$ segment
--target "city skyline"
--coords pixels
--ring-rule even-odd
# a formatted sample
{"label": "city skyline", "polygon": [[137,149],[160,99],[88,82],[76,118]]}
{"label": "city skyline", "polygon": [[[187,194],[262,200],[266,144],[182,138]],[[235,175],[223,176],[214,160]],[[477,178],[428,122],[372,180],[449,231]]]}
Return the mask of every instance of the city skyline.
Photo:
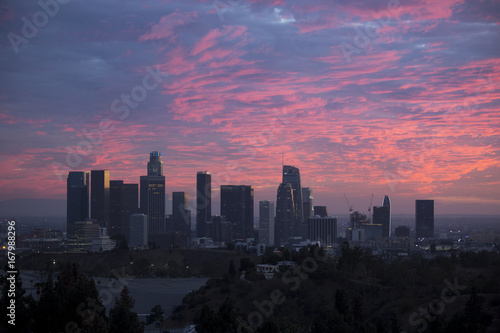
{"label": "city skyline", "polygon": [[[107,0],[107,7],[98,2],[67,2],[29,37],[23,36],[23,24],[44,9],[35,2],[6,2],[1,9],[3,36],[0,43],[0,143],[0,188],[0,200],[29,198],[64,200],[68,171],[111,170],[111,178],[134,184],[144,173],[144,152],[162,151],[167,193],[186,191],[191,199],[196,198],[196,181],[192,176],[201,169],[211,171],[215,214],[221,184],[251,184],[255,190],[255,204],[262,200],[275,200],[283,163],[300,168],[302,186],[314,190],[314,205],[327,206],[331,215],[348,213],[342,194],[347,194],[355,210],[366,212],[373,192],[377,203],[386,195],[391,196],[391,214],[413,214],[415,199],[435,199],[435,214],[500,214],[500,163],[499,152],[500,64],[498,39],[500,34],[496,6],[489,2],[473,3],[456,0],[430,4],[423,1],[375,1],[371,2],[277,1],[270,3],[253,0],[231,1],[222,9],[209,2],[182,1],[137,3],[132,1]],[[25,41],[15,44],[6,34],[20,35]]]}

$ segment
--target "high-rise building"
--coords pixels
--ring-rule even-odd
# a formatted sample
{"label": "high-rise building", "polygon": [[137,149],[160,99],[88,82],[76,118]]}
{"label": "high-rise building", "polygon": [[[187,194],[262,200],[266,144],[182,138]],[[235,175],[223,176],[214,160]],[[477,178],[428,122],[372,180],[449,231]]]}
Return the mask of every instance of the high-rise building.
{"label": "high-rise building", "polygon": [[409,227],[405,226],[399,226],[395,228],[395,236],[398,237],[409,237],[410,235],[410,231]]}
{"label": "high-rise building", "polygon": [[391,226],[390,211],[390,207],[386,206],[373,206],[372,224],[381,224],[382,226],[382,237],[390,237],[391,235]]}
{"label": "high-rise building", "polygon": [[281,183],[278,187],[277,194],[275,223],[274,244],[276,246],[280,246],[280,244],[287,244],[288,238],[294,236],[295,215],[294,196],[293,198],[294,193],[290,183]]}
{"label": "high-rise building", "polygon": [[90,180],[91,206],[91,211],[90,215],[92,219],[96,221],[102,227],[107,227],[109,220],[110,209],[109,205],[110,185],[110,174],[109,170],[91,170]]}
{"label": "high-rise building", "polygon": [[314,216],[314,210],[313,201],[312,188],[307,187],[303,187],[302,190],[303,209],[304,221],[308,221],[308,218]]}
{"label": "high-rise building", "polygon": [[130,248],[133,249],[140,246],[144,246],[148,245],[148,237],[147,239],[148,234],[147,227],[148,225],[147,216],[143,214],[134,214],[130,216],[130,233],[129,237],[130,241]]}
{"label": "high-rise building", "polygon": [[110,180],[110,216],[107,231],[108,235],[112,237],[119,235],[123,236],[125,240],[129,243],[130,241],[129,237],[130,233],[130,215],[138,213],[138,184],[126,184],[121,180]]}
{"label": "high-rise building", "polygon": [[337,238],[337,218],[331,217],[322,217],[317,216],[313,217],[308,217],[308,236],[309,240],[314,241],[319,241],[321,244],[321,246],[334,246]]}
{"label": "high-rise building", "polygon": [[323,217],[327,217],[328,215],[327,211],[327,207],[325,206],[314,206],[314,215],[316,216]]}
{"label": "high-rise building", "polygon": [[197,173],[197,186],[196,201],[196,225],[197,235],[199,238],[207,236],[206,223],[211,220],[211,174],[206,171],[201,171]]}
{"label": "high-rise building", "polygon": [[392,221],[391,204],[390,199],[388,195],[385,195],[384,198],[383,203],[383,207],[388,207],[389,209],[389,236],[387,237],[391,237],[392,235]]}
{"label": "high-rise building", "polygon": [[191,230],[191,212],[188,208],[189,197],[187,192],[173,192],[172,199],[172,231],[185,233],[189,238]]}
{"label": "high-rise building", "polygon": [[206,223],[207,229],[207,235],[215,242],[223,242],[228,244],[233,242],[232,223],[226,220],[225,216],[220,216],[216,215],[211,217],[211,221]]}
{"label": "high-rise building", "polygon": [[165,178],[163,175],[163,163],[161,160],[161,153],[155,151],[150,153],[150,160],[148,163],[148,172],[147,176],[140,176],[140,212],[148,216],[148,232],[151,234],[164,234],[166,230],[165,229]]}
{"label": "high-rise building", "polygon": [[434,200],[416,200],[416,211],[415,215],[416,227],[416,238],[434,238]]}
{"label": "high-rise building", "polygon": [[68,239],[75,237],[75,222],[88,220],[89,216],[89,173],[85,171],[70,171],[67,178],[67,233]]}
{"label": "high-rise building", "polygon": [[253,206],[254,202],[254,191],[252,186],[240,185],[221,185],[220,192],[221,190],[221,215],[225,216],[226,220],[232,223],[233,240],[244,240],[247,238],[253,238],[253,224],[254,216],[253,212],[254,208]]}
{"label": "high-rise building", "polygon": [[283,172],[282,183],[289,183],[291,186],[293,191],[294,213],[294,225],[293,236],[307,236],[305,235],[300,235],[301,226],[304,222],[303,213],[303,209],[302,190],[301,185],[300,174],[299,169],[293,166],[285,165],[283,167]]}
{"label": "high-rise building", "polygon": [[274,245],[274,202],[266,200],[259,202],[259,238],[260,242],[269,245]]}

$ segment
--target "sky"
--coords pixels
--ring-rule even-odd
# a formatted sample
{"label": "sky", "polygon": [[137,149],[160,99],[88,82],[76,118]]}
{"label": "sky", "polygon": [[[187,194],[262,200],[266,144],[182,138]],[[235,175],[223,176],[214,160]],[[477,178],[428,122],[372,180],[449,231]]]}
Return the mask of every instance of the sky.
{"label": "sky", "polygon": [[381,205],[384,195],[390,195],[394,213],[413,213],[415,199],[434,199],[436,214],[500,214],[500,2],[453,0],[386,0],[382,1],[328,0],[287,1],[239,0],[194,1],[60,0],[25,1],[7,0],[0,3],[0,200],[23,198],[65,199],[67,171],[109,169],[112,178],[136,184],[145,173],[150,150],[162,152],[167,192],[186,191],[194,199],[197,170],[211,171],[215,202],[220,184],[253,185],[256,200],[275,200],[283,163],[300,168],[303,187],[313,187],[314,205],[327,205],[330,214],[348,213],[344,192],[355,210],[367,212],[373,192],[373,205]]}

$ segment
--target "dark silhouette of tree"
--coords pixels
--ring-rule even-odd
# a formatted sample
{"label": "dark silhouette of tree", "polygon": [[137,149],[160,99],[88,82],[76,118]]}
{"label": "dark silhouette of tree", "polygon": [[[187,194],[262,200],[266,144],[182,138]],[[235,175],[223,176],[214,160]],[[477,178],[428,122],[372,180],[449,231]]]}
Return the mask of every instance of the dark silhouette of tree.
{"label": "dark silhouette of tree", "polygon": [[128,287],[125,285],[120,293],[120,297],[115,299],[115,306],[110,310],[110,314],[109,318],[110,322],[110,333],[144,333],[144,326],[139,320],[137,313],[131,311],[134,306],[135,301],[130,297]]}
{"label": "dark silhouette of tree", "polygon": [[229,265],[229,273],[228,271],[230,279],[233,280],[236,278],[236,271],[233,259],[231,259]]}
{"label": "dark silhouette of tree", "polygon": [[[1,308],[4,314],[1,319],[1,325],[9,328],[9,332],[29,332],[33,326],[32,311],[34,304],[34,299],[30,296],[25,296],[26,291],[22,286],[19,269],[16,274],[8,274],[9,269],[6,264],[4,268],[6,275],[0,276],[0,283],[2,290],[0,301]],[[11,300],[15,300],[15,325],[8,324],[8,321],[12,319],[8,316],[11,310],[7,309],[11,304]],[[15,289],[14,295],[8,295],[10,294],[9,290],[11,285],[11,281],[14,281],[13,285]]]}
{"label": "dark silhouette of tree", "polygon": [[345,317],[349,314],[350,310],[350,304],[348,296],[345,290],[341,289],[336,290],[335,299],[335,308],[338,312],[341,315]]}
{"label": "dark silhouette of tree", "polygon": [[146,321],[146,325],[148,325],[156,322],[156,327],[160,326],[164,321],[164,313],[165,313],[161,306],[162,305],[155,305],[151,310],[151,314],[147,316]]}
{"label": "dark silhouette of tree", "polygon": [[250,258],[241,258],[240,260],[240,264],[239,271],[248,271],[255,268],[255,264],[253,262]]}

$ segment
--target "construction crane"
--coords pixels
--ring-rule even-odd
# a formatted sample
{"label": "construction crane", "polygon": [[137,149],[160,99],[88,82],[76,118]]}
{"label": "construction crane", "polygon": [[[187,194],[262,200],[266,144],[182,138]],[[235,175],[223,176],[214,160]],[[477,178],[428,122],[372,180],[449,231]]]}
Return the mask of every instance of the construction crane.
{"label": "construction crane", "polygon": [[349,210],[349,214],[351,214],[353,211],[353,207],[349,202],[345,193],[344,192],[344,196],[348,206]]}
{"label": "construction crane", "polygon": [[369,207],[368,208],[368,213],[367,220],[370,221],[371,217],[371,211],[373,199],[374,194],[372,193]]}

